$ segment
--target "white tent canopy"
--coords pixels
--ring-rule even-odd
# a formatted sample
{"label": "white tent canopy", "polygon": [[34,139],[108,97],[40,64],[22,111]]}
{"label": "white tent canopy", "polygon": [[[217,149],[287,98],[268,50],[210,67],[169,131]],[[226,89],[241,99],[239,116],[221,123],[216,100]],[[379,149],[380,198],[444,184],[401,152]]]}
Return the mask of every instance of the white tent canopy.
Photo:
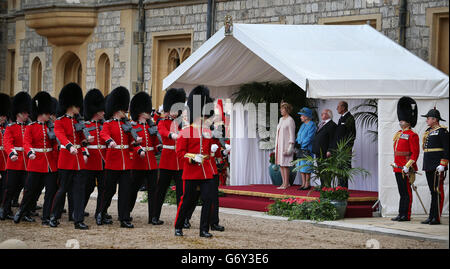
{"label": "white tent canopy", "polygon": [[[200,84],[210,87],[212,95],[216,97],[227,97],[242,84],[253,82],[277,82],[290,80],[307,92],[307,97],[321,99],[378,99],[378,190],[383,215],[396,214],[398,209],[398,190],[389,164],[393,161],[392,137],[398,128],[396,109],[398,99],[403,96],[410,96],[417,100],[420,116],[435,105],[440,110],[443,118],[449,120],[449,77],[374,29],[367,25],[348,26],[314,25],[258,25],[234,24],[232,35],[225,36],[223,27],[201,46],[163,81],[163,90],[172,87],[182,87],[189,90]],[[251,161],[261,163],[266,161],[269,154],[252,149],[258,145],[252,142],[235,141],[238,148],[249,152],[238,160],[232,153],[231,163],[232,175],[243,175],[243,171],[251,169]],[[419,192],[427,207],[429,207],[430,196],[425,176],[417,176],[416,181]],[[415,130],[420,136],[427,129],[423,118],[420,118]],[[414,196],[413,214],[423,213],[417,198]],[[236,117],[235,125],[245,127],[245,118],[243,113]],[[256,178],[268,176],[253,169],[250,176]],[[444,213],[448,215],[448,196],[444,203]],[[423,155],[421,153],[418,164],[421,169]],[[445,180],[445,193],[448,193],[448,180]],[[242,132],[236,127],[235,132]]]}
{"label": "white tent canopy", "polygon": [[191,88],[199,84],[215,87],[237,87],[243,83],[254,82],[290,80],[306,91],[309,98],[339,98],[343,97],[360,99],[365,98],[379,98],[409,96],[419,98],[444,98],[449,96],[448,87],[449,77],[397,44],[368,25],[345,26],[315,25],[276,25],[234,24],[233,36],[224,36],[224,27],[208,40],[163,81],[163,90],[176,85]]}

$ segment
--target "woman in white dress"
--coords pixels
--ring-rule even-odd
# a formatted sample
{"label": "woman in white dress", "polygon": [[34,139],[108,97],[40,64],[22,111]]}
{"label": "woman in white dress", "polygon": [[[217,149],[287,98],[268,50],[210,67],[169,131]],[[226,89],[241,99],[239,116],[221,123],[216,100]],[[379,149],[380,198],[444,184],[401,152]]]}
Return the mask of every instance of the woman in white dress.
{"label": "woman in white dress", "polygon": [[283,182],[281,186],[277,189],[286,189],[290,186],[289,182],[290,170],[291,163],[293,160],[294,153],[295,133],[295,123],[293,119],[289,114],[291,113],[292,109],[292,105],[283,102],[280,106],[280,111],[282,116],[277,127],[276,141],[275,148],[275,163],[280,166],[280,169]]}

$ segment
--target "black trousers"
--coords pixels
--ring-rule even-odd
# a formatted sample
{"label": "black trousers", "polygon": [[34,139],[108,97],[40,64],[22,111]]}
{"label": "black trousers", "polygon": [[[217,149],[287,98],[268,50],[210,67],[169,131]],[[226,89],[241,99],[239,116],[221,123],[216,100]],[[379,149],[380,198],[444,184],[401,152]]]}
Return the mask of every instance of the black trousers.
{"label": "black trousers", "polygon": [[106,184],[105,187],[105,194],[101,202],[101,207],[99,212],[106,212],[116,191],[117,184],[119,185],[118,198],[118,213],[120,221],[130,221],[130,202],[132,190],[132,183],[131,174],[130,170],[106,170],[105,175]]}
{"label": "black trousers", "polygon": [[86,178],[86,189],[85,198],[86,196],[84,207],[85,209],[87,205],[89,200],[90,195],[92,194],[96,186],[97,186],[97,192],[98,190],[97,198],[97,202],[96,207],[95,216],[99,213],[102,201],[101,196],[104,192],[106,185],[105,177],[105,173],[102,169],[101,171],[85,170]]}
{"label": "black trousers", "polygon": [[56,179],[57,177],[56,172],[38,173],[40,172],[29,172],[27,180],[24,188],[24,192],[22,200],[20,206],[20,210],[24,212],[28,212],[33,210],[36,202],[39,197],[41,193],[43,188],[45,187],[45,192],[43,208],[43,212],[42,219],[49,219],[52,200],[58,188],[57,187]]}
{"label": "black trousers", "polygon": [[156,196],[157,175],[158,171],[156,170],[132,170],[132,191],[130,199],[130,213],[133,211],[136,201],[138,193],[140,188],[145,184],[147,190],[148,204],[148,222],[154,217],[157,197]]}
{"label": "black trousers", "polygon": [[196,191],[197,187],[200,187],[200,196],[203,203],[201,212],[200,225],[200,231],[209,231],[211,211],[211,207],[214,200],[214,194],[215,184],[213,179],[208,179],[204,180],[184,180],[183,188],[184,192],[177,210],[177,214],[175,222],[175,229],[182,229],[183,225],[188,213],[196,203],[195,198]]}
{"label": "black trousers", "polygon": [[[59,175],[59,186],[52,203],[51,212],[51,217],[60,218],[62,210],[63,210],[66,193],[71,193],[73,201],[73,218],[75,223],[84,222],[84,211],[86,180],[85,174],[81,171],[75,170],[67,170],[61,169],[58,171]],[[71,214],[70,209],[68,214]]]}
{"label": "black trousers", "polygon": [[[156,197],[157,197],[154,217],[158,219],[160,218],[162,206],[164,202],[169,186],[172,180],[174,180],[176,184],[181,185],[180,182],[182,174],[182,170],[179,171],[175,170],[160,169],[159,172],[159,177],[156,189]],[[181,186],[181,188],[176,187],[177,191],[177,198],[182,196],[179,189],[183,190]]]}
{"label": "black trousers", "polygon": [[17,192],[21,193],[20,192],[26,180],[27,176],[27,172],[22,170],[7,170],[6,177],[4,183],[3,198],[0,205],[3,209],[5,214],[12,214],[11,204]]}
{"label": "black trousers", "polygon": [[[348,178],[338,178],[338,186],[348,188]],[[348,164],[347,162],[347,166],[349,169],[353,167],[352,166],[351,160]]]}
{"label": "black trousers", "polygon": [[[215,185],[213,201],[211,207],[210,223],[211,225],[215,224],[219,224],[219,198],[218,194],[219,180],[219,175],[214,175],[213,180]],[[194,197],[195,202],[193,202],[192,206],[193,207],[188,210],[186,217],[189,221],[192,217],[201,194],[199,190],[196,190]]]}
{"label": "black trousers", "polygon": [[4,184],[3,184],[6,180],[6,171],[0,171],[1,178],[0,179],[0,206],[3,200]]}
{"label": "black trousers", "polygon": [[409,178],[405,175],[404,179],[401,173],[395,173],[398,189],[400,195],[399,208],[399,216],[404,216],[410,219],[411,215],[411,206],[413,201],[413,197],[411,185],[409,181]]}
{"label": "black trousers", "polygon": [[[431,203],[430,207],[429,218],[435,218],[440,221],[440,214],[442,213],[442,209],[444,201],[444,179],[445,181],[444,173],[442,173],[438,174],[435,179],[435,176],[436,172],[434,171],[425,171],[426,173],[427,182],[431,193]],[[439,190],[439,194],[438,192],[437,190]]]}

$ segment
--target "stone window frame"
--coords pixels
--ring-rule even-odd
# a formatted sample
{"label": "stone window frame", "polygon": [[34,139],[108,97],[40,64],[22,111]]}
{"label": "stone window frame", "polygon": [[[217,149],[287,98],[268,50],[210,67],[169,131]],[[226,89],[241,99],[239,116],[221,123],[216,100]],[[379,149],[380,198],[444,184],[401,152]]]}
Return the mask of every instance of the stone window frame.
{"label": "stone window frame", "polygon": [[449,17],[449,7],[437,7],[433,8],[426,8],[426,24],[429,28],[429,57],[428,62],[432,65],[437,68],[438,56],[438,47],[437,49],[438,41],[438,35],[437,35],[439,28],[437,23],[440,18],[445,17]]}
{"label": "stone window frame", "polygon": [[[29,87],[30,95],[33,97],[36,93],[40,91],[44,91],[44,72],[46,64],[45,60],[46,58],[45,52],[40,52],[36,53],[30,53],[29,55],[30,63],[28,69],[29,67],[29,75],[30,73],[29,82]],[[37,78],[32,75],[38,70],[34,70],[34,66],[33,66],[36,59],[38,59],[41,65],[40,84],[40,90],[38,90],[34,91],[33,84],[34,86],[35,82],[32,78],[36,79]]]}
{"label": "stone window frame", "polygon": [[[96,69],[95,83],[96,87],[106,96],[106,94],[109,94],[112,90],[112,70],[114,62],[114,48],[109,48],[105,49],[97,49],[95,52],[95,71]],[[110,67],[109,74],[109,92],[106,92],[105,89],[100,88],[100,79],[99,74],[100,68],[99,64],[100,58],[105,54],[108,58]]]}
{"label": "stone window frame", "polygon": [[[194,29],[187,29],[185,30],[173,30],[157,32],[152,32],[151,37],[152,41],[151,42],[152,45],[151,50],[151,71],[150,69],[151,78],[148,82],[148,87],[152,92],[154,87],[155,88],[156,82],[154,78],[157,77],[157,71],[154,67],[158,65],[157,59],[158,57],[156,56],[159,50],[159,43],[165,40],[178,39],[189,36],[191,42],[190,47],[191,54],[195,51],[193,50],[194,44]],[[158,102],[156,98],[152,98],[154,105]],[[153,96],[153,91],[152,94]]]}
{"label": "stone window frame", "polygon": [[371,20],[375,20],[376,24],[375,30],[381,31],[382,29],[382,14],[380,13],[374,13],[376,14],[355,15],[346,16],[332,17],[325,17],[319,18],[318,24],[325,25],[329,24],[331,25],[337,23],[351,22],[356,21]]}
{"label": "stone window frame", "polygon": [[[5,79],[4,83],[5,93],[11,96],[14,96],[15,92],[15,88],[17,87],[17,73],[18,71],[16,67],[18,58],[17,51],[15,47],[15,45],[9,45],[7,49],[6,62]],[[12,53],[14,53],[14,59],[10,58]],[[11,77],[13,80],[13,82],[11,82]],[[14,66],[12,66],[13,64],[14,62]],[[11,71],[13,71],[13,75],[12,73]]]}

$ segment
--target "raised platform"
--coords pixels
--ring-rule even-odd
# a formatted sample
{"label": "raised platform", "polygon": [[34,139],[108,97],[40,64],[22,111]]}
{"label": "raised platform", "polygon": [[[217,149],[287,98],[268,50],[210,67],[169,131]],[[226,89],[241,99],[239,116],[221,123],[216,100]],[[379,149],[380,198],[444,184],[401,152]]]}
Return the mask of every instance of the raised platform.
{"label": "raised platform", "polygon": [[[220,186],[219,190],[227,195],[224,197],[220,197],[220,207],[234,208],[257,211],[266,212],[268,205],[272,204],[275,199],[280,199],[290,197],[308,199],[318,199],[320,195],[319,191],[303,190],[298,190],[299,186],[294,185],[285,190],[280,190],[276,188],[279,186],[269,185],[248,185],[244,186]],[[373,208],[372,207],[379,197],[377,192],[350,190],[350,196],[348,200],[347,212],[346,213],[345,218],[366,217],[372,217]]]}

